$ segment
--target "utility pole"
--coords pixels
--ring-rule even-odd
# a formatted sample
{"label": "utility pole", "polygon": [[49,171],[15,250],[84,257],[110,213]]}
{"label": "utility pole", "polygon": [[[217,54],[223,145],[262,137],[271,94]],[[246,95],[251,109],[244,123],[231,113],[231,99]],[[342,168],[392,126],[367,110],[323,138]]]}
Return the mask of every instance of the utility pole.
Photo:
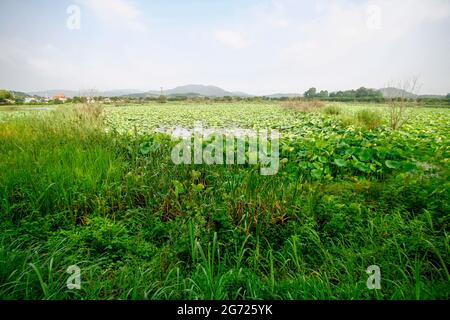
{"label": "utility pole", "polygon": [[160,87],[161,91],[160,95],[162,96],[163,94],[163,87]]}

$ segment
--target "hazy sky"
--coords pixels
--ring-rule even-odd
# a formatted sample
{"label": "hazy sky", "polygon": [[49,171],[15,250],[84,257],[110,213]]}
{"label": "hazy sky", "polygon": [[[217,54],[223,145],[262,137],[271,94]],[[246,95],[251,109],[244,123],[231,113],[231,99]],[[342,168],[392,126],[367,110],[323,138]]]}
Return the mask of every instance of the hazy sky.
{"label": "hazy sky", "polygon": [[450,90],[450,0],[375,0],[371,1],[341,0],[330,1],[318,0],[305,1],[207,0],[136,1],[122,0],[21,0],[0,0],[0,87],[23,91],[54,89],[69,89],[80,90],[91,88],[102,90],[131,88],[145,90],[172,87],[185,84],[205,84],[216,85],[231,91],[243,91],[254,94],[268,94],[278,92],[302,92],[312,86],[322,89],[334,90],[355,88],[361,86],[380,88],[393,81],[397,82],[412,76],[419,76],[422,86],[420,93],[447,94]]}

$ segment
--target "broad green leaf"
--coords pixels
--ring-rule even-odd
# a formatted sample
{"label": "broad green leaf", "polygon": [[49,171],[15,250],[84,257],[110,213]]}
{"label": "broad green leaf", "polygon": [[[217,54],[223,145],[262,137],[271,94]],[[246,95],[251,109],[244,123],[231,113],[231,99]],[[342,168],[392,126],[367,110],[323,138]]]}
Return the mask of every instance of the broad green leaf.
{"label": "broad green leaf", "polygon": [[139,150],[141,154],[146,155],[151,152],[151,146],[149,142],[143,142],[145,143],[141,143],[140,146]]}
{"label": "broad green leaf", "polygon": [[320,162],[314,162],[313,165],[316,169],[322,170],[323,166],[324,165]]}
{"label": "broad green leaf", "polygon": [[334,159],[334,163],[338,166],[341,167],[345,167],[347,166],[347,162],[344,160],[339,158],[335,158],[337,159]]}
{"label": "broad green leaf", "polygon": [[354,165],[356,169],[357,168],[360,171],[365,172],[365,173],[370,171],[370,167],[366,164],[361,162],[359,162]]}
{"label": "broad green leaf", "polygon": [[327,164],[328,160],[327,158],[323,156],[319,156],[319,160],[320,162],[325,164],[326,162]]}
{"label": "broad green leaf", "polygon": [[400,167],[400,163],[397,161],[390,160],[386,160],[385,163],[386,166],[391,169],[399,169]]}
{"label": "broad green leaf", "polygon": [[319,179],[321,178],[323,174],[322,170],[318,169],[314,169],[312,170],[311,171],[311,176],[315,179]]}
{"label": "broad green leaf", "polygon": [[367,151],[361,151],[363,152],[359,153],[359,159],[364,162],[367,162],[370,158],[370,153]]}

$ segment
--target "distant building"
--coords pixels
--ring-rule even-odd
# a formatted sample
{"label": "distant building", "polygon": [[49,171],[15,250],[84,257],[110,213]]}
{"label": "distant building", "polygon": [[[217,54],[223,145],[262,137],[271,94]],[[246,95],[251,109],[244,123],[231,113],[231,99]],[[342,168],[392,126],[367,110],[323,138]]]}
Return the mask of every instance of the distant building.
{"label": "distant building", "polygon": [[58,94],[54,96],[53,95],[53,100],[58,100],[62,102],[66,102],[67,100],[67,99],[63,93],[59,93],[61,94]]}
{"label": "distant building", "polygon": [[25,103],[32,103],[37,102],[37,99],[34,97],[25,97],[24,100]]}

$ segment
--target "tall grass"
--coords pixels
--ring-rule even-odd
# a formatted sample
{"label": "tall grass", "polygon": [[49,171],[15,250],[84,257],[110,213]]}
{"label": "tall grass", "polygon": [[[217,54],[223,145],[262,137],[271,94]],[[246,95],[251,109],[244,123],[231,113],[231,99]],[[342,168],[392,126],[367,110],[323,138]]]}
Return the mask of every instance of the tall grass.
{"label": "tall grass", "polygon": [[309,112],[318,110],[326,106],[325,105],[322,101],[314,100],[289,100],[282,103],[280,104],[283,108],[299,112]]}
{"label": "tall grass", "polygon": [[324,113],[328,115],[337,115],[341,114],[342,111],[340,107],[332,105],[325,107],[323,110]]}
{"label": "tall grass", "polygon": [[378,112],[373,110],[367,109],[363,109],[356,112],[356,118],[361,125],[366,128],[370,129],[374,129],[378,127],[382,124],[382,119],[383,121],[382,115]]}
{"label": "tall grass", "polygon": [[[360,191],[361,181],[309,182],[291,174],[260,176],[256,168],[199,165],[177,166],[170,162],[171,139],[162,135],[124,136],[103,130],[102,117],[81,108],[53,113],[43,117],[18,119],[0,124],[0,204],[0,298],[5,299],[411,299],[448,298],[448,270],[449,250],[445,219],[448,209],[449,187],[445,177],[408,176],[367,181],[364,191]],[[382,291],[366,289],[367,266],[378,264],[382,271]],[[75,264],[81,268],[81,290],[70,290],[66,288],[67,267]],[[142,152],[139,147],[145,142],[151,146],[150,152]],[[183,191],[176,192],[174,181],[183,186]],[[200,182],[205,186],[200,190],[191,186]]]}

